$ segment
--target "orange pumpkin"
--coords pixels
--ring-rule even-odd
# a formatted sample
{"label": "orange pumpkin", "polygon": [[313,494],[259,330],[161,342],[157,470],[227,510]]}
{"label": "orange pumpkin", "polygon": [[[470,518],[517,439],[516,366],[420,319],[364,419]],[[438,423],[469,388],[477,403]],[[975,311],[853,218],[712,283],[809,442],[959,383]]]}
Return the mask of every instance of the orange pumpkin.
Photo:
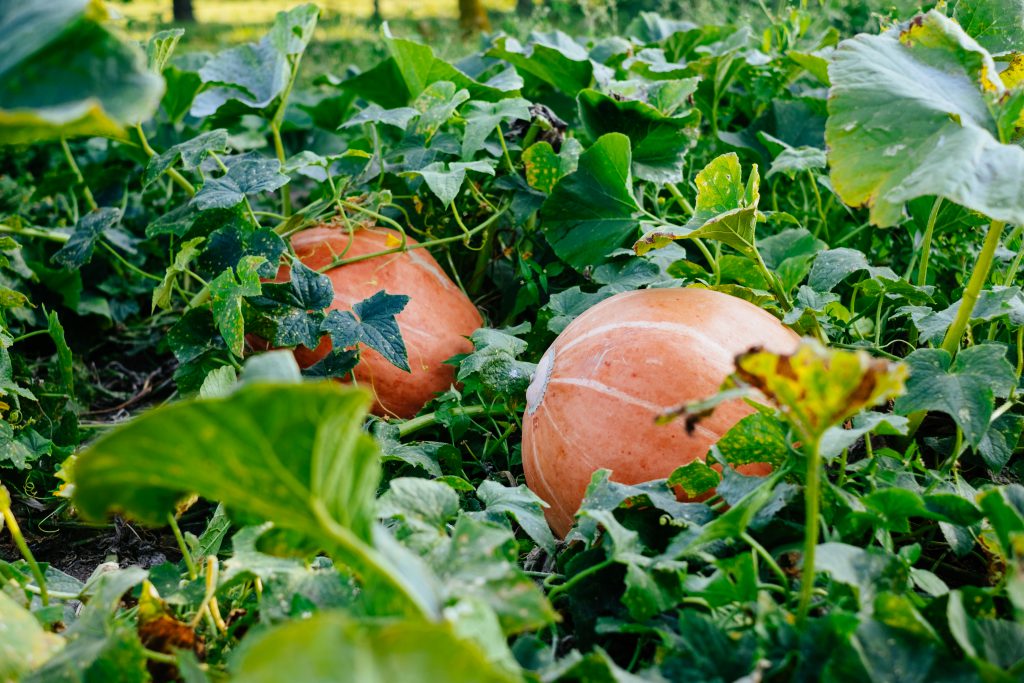
{"label": "orange pumpkin", "polygon": [[[344,310],[382,290],[390,294],[404,294],[410,297],[408,304],[396,318],[405,343],[411,372],[399,369],[374,350],[362,346],[360,360],[354,371],[356,382],[371,389],[375,397],[374,413],[404,418],[413,417],[436,393],[445,391],[453,384],[455,368],[443,362],[455,355],[472,351],[468,336],[483,324],[480,313],[464,293],[453,283],[426,249],[420,248],[372,258],[332,269],[326,272],[334,287],[334,300],[330,308]],[[295,253],[306,266],[317,271],[339,256],[350,258],[391,249],[399,244],[400,235],[396,231],[383,228],[360,228],[351,233],[343,227],[324,224],[298,233],[290,240]],[[308,367],[325,357],[331,351],[331,341],[326,336],[316,349],[295,348],[295,356],[301,367]],[[278,273],[278,280],[288,280],[290,270],[284,265]],[[418,244],[413,238],[406,238],[409,245]]]}
{"label": "orange pumpkin", "polygon": [[[655,424],[655,417],[681,404],[711,397],[734,368],[734,356],[758,345],[775,352],[792,352],[800,338],[767,312],[744,300],[709,289],[644,289],[618,294],[588,309],[559,335],[541,360],[528,391],[523,433],[523,462],[528,486],[550,505],[545,514],[554,531],[563,537],[569,530],[594,470],[608,468],[614,481],[631,484],[667,477],[675,468],[704,457],[712,444],[753,409],[739,399],[721,404],[688,435],[681,419],[665,425]],[[771,466],[755,464],[739,468],[748,474],[767,474]]]}

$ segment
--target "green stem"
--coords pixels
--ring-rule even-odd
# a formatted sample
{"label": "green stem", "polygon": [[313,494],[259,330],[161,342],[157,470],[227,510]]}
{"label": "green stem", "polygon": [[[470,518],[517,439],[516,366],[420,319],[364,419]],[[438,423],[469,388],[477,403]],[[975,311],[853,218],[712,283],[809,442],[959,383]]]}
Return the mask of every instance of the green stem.
{"label": "green stem", "polygon": [[[170,167],[164,172],[191,197],[195,195],[196,191],[194,186],[174,168]],[[135,129],[139,138],[142,148],[147,155],[151,158],[157,155],[156,151],[150,146],[148,139],[145,134],[141,123],[136,125]]]}
{"label": "green stem", "polygon": [[493,215],[476,227],[462,234],[413,244],[400,245],[394,248],[348,258],[337,259],[317,270],[322,273],[334,268],[379,257],[416,249],[434,247],[455,242],[468,240],[474,235],[485,230],[505,212],[507,206],[499,212]]}
{"label": "green stem", "polygon": [[190,580],[195,581],[198,576],[198,571],[187,544],[185,540],[175,517],[173,513],[168,513],[168,519],[169,525],[175,538],[187,569]]}
{"label": "green stem", "polygon": [[65,158],[75,175],[78,182],[82,187],[82,193],[88,207],[93,211],[97,210],[98,206],[90,190],[65,138],[61,136],[60,141]]}
{"label": "green stem", "polygon": [[159,277],[142,270],[128,261],[122,256],[111,246],[104,240],[100,240],[99,244],[105,248],[109,252],[121,263],[130,270],[135,273],[146,278],[159,282],[162,282],[162,278]]}
{"label": "green stem", "polygon": [[583,570],[569,579],[568,581],[557,586],[550,591],[548,595],[549,601],[553,603],[557,597],[569,590],[574,586],[584,579],[604,569],[613,563],[613,558],[606,558],[606,559]]}
{"label": "green stem", "polygon": [[941,344],[941,348],[951,355],[955,356],[960,344],[961,339],[968,325],[978,298],[991,270],[993,259],[1005,226],[1003,221],[993,221],[990,225],[982,249],[963,295],[961,303],[953,323],[948,330]]}
{"label": "green stem", "polygon": [[787,312],[791,310],[792,306],[775,275],[769,270],[758,250],[753,247],[752,253],[756,265],[759,271],[768,283],[783,310]]}
{"label": "green stem", "polygon": [[12,345],[26,340],[37,336],[48,335],[50,331],[47,329],[38,329],[40,330],[35,330],[14,338],[11,342]]}
{"label": "green stem", "polygon": [[[279,162],[284,165],[286,157],[280,130],[286,111],[287,103],[297,77],[302,57],[302,52],[295,56],[291,66],[290,77],[281,95],[280,103],[270,123],[275,149]],[[282,188],[282,213],[286,216],[290,216],[292,211],[290,192],[290,184],[285,184]]]}
{"label": "green stem", "polygon": [[829,229],[827,220],[823,206],[821,195],[817,185],[817,181],[813,171],[808,170],[807,173],[810,180],[813,193],[815,199],[818,216],[821,222],[821,225],[825,235],[825,241],[829,242]]}
{"label": "green stem", "polygon": [[[436,411],[410,419],[398,425],[399,438],[403,438],[415,432],[431,426],[438,422],[439,415]],[[487,406],[479,405],[460,407],[445,411],[446,415],[474,416],[489,415],[502,415],[508,413],[508,407],[503,404],[496,406]]]}
{"label": "green stem", "polygon": [[0,483],[0,515],[6,523],[10,534],[16,546],[28,565],[38,585],[41,602],[46,607],[49,603],[49,596],[45,576],[35,559],[25,540],[18,523],[11,509],[11,499],[8,490]]}
{"label": "green stem", "polygon": [[425,604],[415,590],[402,575],[398,574],[392,564],[374,548],[356,536],[351,530],[335,521],[320,498],[315,496],[309,503],[314,516],[327,534],[335,543],[337,548],[343,552],[345,560],[350,560],[356,569],[364,572],[363,579],[369,584],[380,580],[405,598],[421,615],[431,617],[434,611],[429,605]]}
{"label": "green stem", "polygon": [[674,183],[667,183],[665,186],[678,204],[692,216],[696,210],[693,207]]}
{"label": "green stem", "polygon": [[789,583],[788,578],[785,573],[777,563],[770,553],[748,533],[744,531],[741,534],[741,539],[751,546],[755,553],[762,558],[779,578],[783,586],[788,587]]}
{"label": "green stem", "polygon": [[69,235],[30,227],[19,227],[0,224],[0,233],[6,233],[20,235],[42,239],[60,243],[65,243],[69,240]]}
{"label": "green stem", "polygon": [[503,154],[504,159],[510,173],[514,175],[516,171],[512,161],[499,122],[498,129],[499,139]]}
{"label": "green stem", "polygon": [[805,492],[805,507],[806,511],[805,532],[802,566],[800,595],[797,614],[798,624],[804,624],[808,615],[814,590],[815,568],[815,553],[819,534],[821,461],[820,456],[820,439],[816,438],[806,441],[805,450],[807,461],[807,474]]}
{"label": "green stem", "polygon": [[[1004,286],[1009,286],[1013,285],[1023,259],[1024,259],[1024,241],[1018,246],[1018,250],[1012,262],[1004,280]],[[1015,235],[1011,234],[1007,241],[1007,245],[1012,241]],[[1021,228],[1017,228],[1012,232],[1017,233]]]}
{"label": "green stem", "polygon": [[707,261],[712,271],[716,285],[720,284],[721,280],[721,276],[720,267],[717,260],[700,238],[692,238],[691,240],[698,248]]}
{"label": "green stem", "polygon": [[921,248],[921,260],[918,272],[917,285],[924,287],[927,283],[927,275],[930,257],[931,246],[938,215],[943,201],[942,197],[936,197],[928,218]]}
{"label": "green stem", "polygon": [[468,292],[471,295],[476,295],[480,290],[483,285],[486,271],[492,255],[496,223],[492,223],[485,232],[483,245],[477,255],[475,266],[469,283]]}

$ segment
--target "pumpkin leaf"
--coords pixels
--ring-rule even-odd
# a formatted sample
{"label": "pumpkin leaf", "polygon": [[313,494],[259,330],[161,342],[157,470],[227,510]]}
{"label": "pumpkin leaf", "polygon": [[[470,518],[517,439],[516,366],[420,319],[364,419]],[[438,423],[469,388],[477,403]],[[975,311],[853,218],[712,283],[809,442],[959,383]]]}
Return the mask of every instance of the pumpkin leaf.
{"label": "pumpkin leaf", "polygon": [[814,341],[804,341],[793,354],[783,355],[757,350],[737,356],[735,377],[756,389],[777,405],[803,438],[816,441],[830,428],[841,424],[864,408],[872,407],[902,393],[907,372],[906,366],[871,357],[866,352],[824,348]]}
{"label": "pumpkin leaf", "polygon": [[639,208],[632,192],[631,154],[629,139],[620,133],[610,133],[601,137],[579,157],[577,170],[559,180],[541,209],[548,240],[558,257],[577,268],[598,264],[604,260],[613,249],[620,246],[637,231]]}
{"label": "pumpkin leaf", "polygon": [[660,248],[677,239],[702,238],[723,242],[748,257],[756,255],[755,232],[758,218],[759,186],[760,179],[756,164],[752,166],[748,182],[744,185],[738,156],[734,152],[718,156],[696,175],[697,199],[694,214],[686,224],[676,230],[656,229],[647,233],[633,247],[638,254],[643,254],[652,249]]}
{"label": "pumpkin leaf", "polygon": [[156,110],[164,89],[163,79],[147,68],[145,55],[138,46],[123,40],[107,29],[104,23],[109,15],[104,5],[96,0],[57,0],[42,5],[35,3],[6,3],[0,10],[0,100],[0,145],[27,144],[73,136],[105,136],[126,139],[126,127],[148,119]]}
{"label": "pumpkin leaf", "polygon": [[410,371],[406,348],[396,318],[408,303],[409,297],[405,295],[391,295],[382,290],[364,301],[354,304],[352,312],[332,310],[327,315],[322,324],[321,331],[331,336],[333,346],[337,349],[343,349],[361,343],[378,352],[394,365],[408,372]]}
{"label": "pumpkin leaf", "polygon": [[375,531],[373,504],[380,471],[379,458],[371,437],[362,434],[361,424],[370,400],[364,392],[326,382],[310,384],[247,383],[225,398],[185,401],[153,409],[101,438],[79,456],[75,464],[75,504],[84,516],[96,519],[115,509],[147,524],[162,524],[177,502],[192,492],[222,503],[230,509],[274,522],[278,527],[302,534],[356,568],[385,602],[378,607],[392,613],[435,612],[429,590],[413,587],[416,564],[397,568],[387,556],[393,543]]}
{"label": "pumpkin leaf", "polygon": [[923,410],[941,412],[951,417],[963,431],[965,440],[973,447],[978,447],[988,430],[996,396],[1004,397],[1016,383],[1013,369],[1006,358],[1006,348],[997,344],[981,344],[960,351],[954,360],[944,349],[919,349],[905,358],[910,370],[906,394],[896,401],[895,410],[904,415]]}
{"label": "pumpkin leaf", "polygon": [[955,22],[934,10],[898,30],[878,35],[861,35],[839,43],[830,70],[832,84],[826,133],[833,188],[847,205],[869,205],[871,222],[886,228],[900,221],[905,203],[919,196],[939,196],[995,219],[1017,224],[1024,223],[1024,148],[1005,143],[996,118],[1005,89],[991,55]]}
{"label": "pumpkin leaf", "polygon": [[[450,624],[419,621],[358,620],[342,612],[325,612],[308,619],[292,621],[260,634],[238,659],[232,679],[241,683],[269,683],[286,679],[301,680],[310,683],[339,683],[398,680],[409,683],[425,683],[442,680],[458,683],[510,683],[518,678],[488,661],[477,645],[456,635]],[[303,657],[290,658],[288,653],[303,652]],[[339,667],[338,661],[345,661],[347,666]]]}

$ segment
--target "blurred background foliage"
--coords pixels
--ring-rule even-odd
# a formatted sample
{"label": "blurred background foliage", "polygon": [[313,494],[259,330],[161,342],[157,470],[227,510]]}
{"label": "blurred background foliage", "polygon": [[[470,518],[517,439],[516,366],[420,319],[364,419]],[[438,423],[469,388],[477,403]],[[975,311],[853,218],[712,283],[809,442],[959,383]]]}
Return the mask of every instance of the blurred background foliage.
{"label": "blurred background foliage", "polygon": [[[385,21],[395,35],[427,42],[443,57],[460,56],[479,48],[480,32],[498,32],[524,39],[530,32],[560,28],[576,36],[619,32],[642,12],[650,11],[699,24],[733,24],[767,28],[771,12],[780,13],[781,0],[317,0],[322,13],[308,61],[316,63],[318,72],[341,72],[349,66],[364,68],[382,59],[384,47],[379,38],[379,26]],[[185,50],[215,51],[229,45],[255,40],[266,33],[277,12],[291,8],[290,0],[114,0],[110,5],[130,35],[142,41],[160,29],[178,25],[187,29],[181,44]],[[803,0],[807,6],[846,35],[862,31],[875,32],[892,17],[903,17],[936,4],[925,0]]]}

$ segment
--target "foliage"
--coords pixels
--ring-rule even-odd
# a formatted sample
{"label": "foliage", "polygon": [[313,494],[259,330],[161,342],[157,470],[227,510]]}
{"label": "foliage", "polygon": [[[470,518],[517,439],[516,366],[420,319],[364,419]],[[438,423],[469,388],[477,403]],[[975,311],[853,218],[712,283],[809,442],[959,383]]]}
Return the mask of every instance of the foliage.
{"label": "foliage", "polygon": [[[594,3],[561,3],[468,46],[457,60],[386,25],[373,42],[376,64],[362,70],[324,62],[320,34],[335,21],[310,4],[281,13],[261,36],[211,51],[188,49],[192,31],[163,30],[139,46],[122,37],[100,2],[0,3],[0,580],[0,664],[2,680],[766,680],[1017,680],[1024,669],[1024,503],[1020,383],[1024,360],[1022,137],[1024,126],[1024,14],[1017,0],[958,0],[919,15],[886,6],[877,27],[863,4],[824,0],[812,9],[764,5],[748,17],[731,5],[673,19],[646,12],[592,34]],[[556,540],[544,519],[545,503],[524,485],[520,435],[526,390],[547,347],[579,313],[619,291],[680,286],[711,288],[753,302],[807,337],[794,354],[743,353],[724,393],[663,416],[691,427],[725,399],[754,406],[706,455],[663,480],[628,484],[596,471],[570,534]],[[473,350],[449,359],[455,383],[407,421],[367,415],[368,394],[345,384],[368,347],[402,370],[417,370],[412,335],[400,321],[415,292],[381,292],[337,310],[329,277],[295,259],[288,238],[312,225],[393,228],[382,259],[407,250],[414,235],[487,317],[470,339]],[[289,350],[329,342],[333,351],[303,370]],[[750,477],[750,465],[765,463],[772,474]],[[337,253],[332,267],[366,258]]]}

